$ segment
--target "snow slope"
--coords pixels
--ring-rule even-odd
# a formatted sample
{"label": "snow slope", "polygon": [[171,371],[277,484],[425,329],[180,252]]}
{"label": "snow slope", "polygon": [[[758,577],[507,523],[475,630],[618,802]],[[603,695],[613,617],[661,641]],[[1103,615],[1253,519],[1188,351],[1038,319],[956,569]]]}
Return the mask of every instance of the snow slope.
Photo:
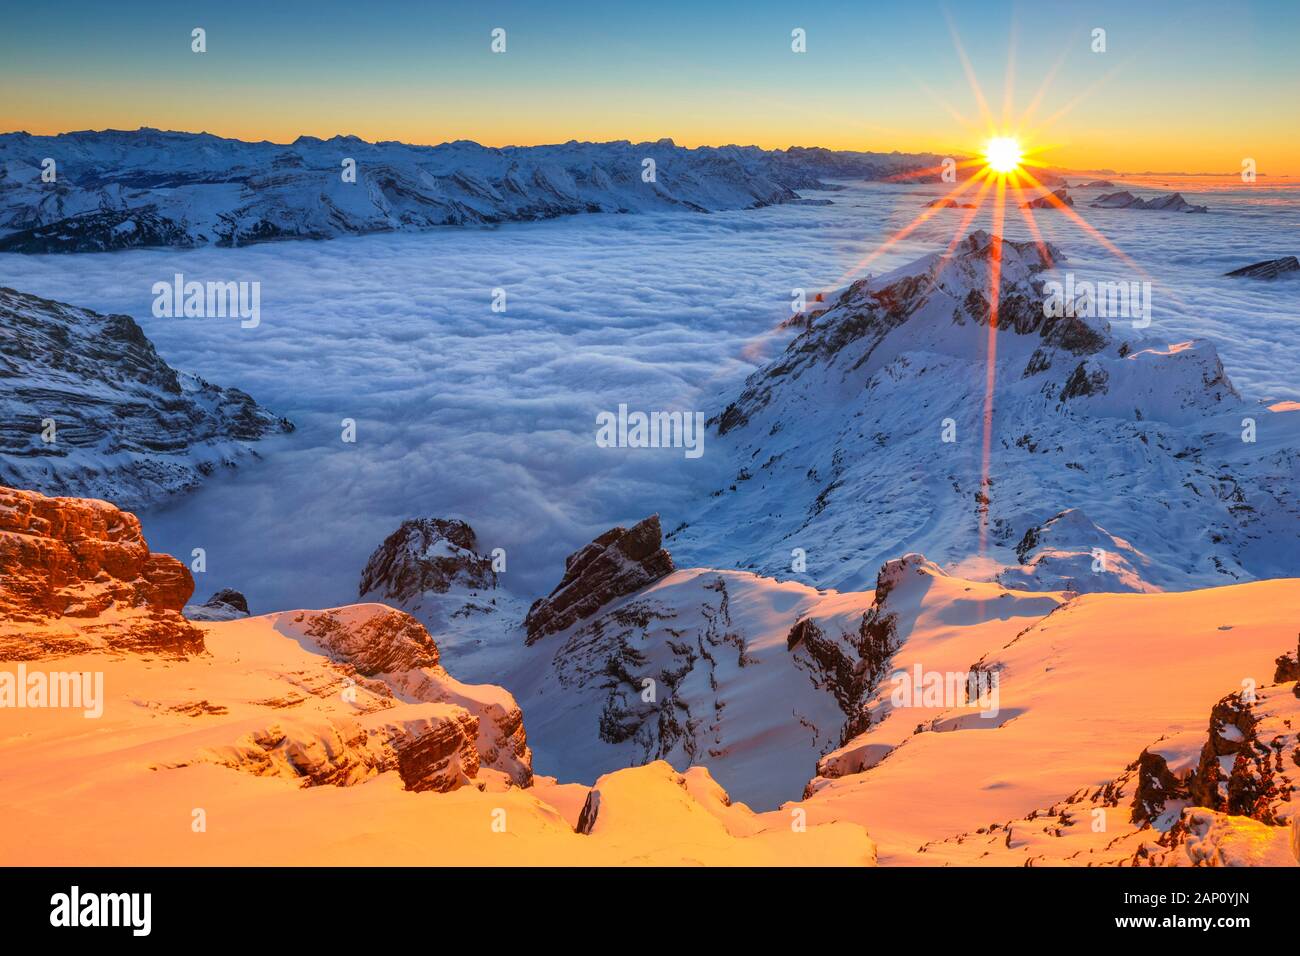
{"label": "snow slope", "polygon": [[1101,787],[1156,739],[1205,729],[1207,713],[1226,690],[1250,680],[1259,688],[1271,682],[1276,657],[1294,643],[1293,609],[1300,600],[1300,580],[1284,579],[1179,593],[1082,595],[1036,619],[1022,617],[1023,601],[1045,599],[930,573],[912,580],[906,589],[920,593],[920,612],[890,666],[895,672],[981,669],[999,675],[997,715],[986,718],[973,707],[892,708],[892,679],[871,703],[873,726],[822,765],[833,773],[865,765],[865,772],[823,776],[810,784],[806,806],[810,820],[870,820],[884,862],[925,864],[932,860],[915,855],[922,845],[1045,808],[1085,787]]}
{"label": "snow slope", "polygon": [[[881,562],[911,550],[979,577],[1009,568],[1016,585],[1092,591],[1186,588],[1300,573],[1300,418],[1288,406],[1251,403],[1236,391],[1209,341],[1167,342],[1120,320],[1046,316],[1044,283],[1052,269],[1069,268],[1060,249],[998,239],[979,229],[955,244],[949,256],[937,251],[884,275],[853,282],[774,360],[748,378],[742,393],[713,420],[721,449],[738,470],[667,542],[706,564],[790,577],[794,548],[806,554],[806,579],[824,587],[859,588],[869,584]],[[995,246],[1001,247],[998,327],[991,333],[989,291]],[[1031,553],[1038,534],[1050,525],[1051,553]],[[990,384],[993,390],[988,430],[984,421]]]}

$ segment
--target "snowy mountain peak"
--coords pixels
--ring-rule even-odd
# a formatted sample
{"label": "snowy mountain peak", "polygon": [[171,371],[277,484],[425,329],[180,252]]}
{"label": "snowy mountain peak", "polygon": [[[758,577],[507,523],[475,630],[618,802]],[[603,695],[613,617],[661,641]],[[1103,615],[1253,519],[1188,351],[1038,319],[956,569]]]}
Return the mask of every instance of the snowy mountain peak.
{"label": "snowy mountain peak", "polygon": [[446,594],[453,586],[477,591],[496,588],[497,578],[490,559],[478,553],[476,533],[466,522],[454,519],[417,518],[407,520],[380,545],[370,557],[360,579],[359,594],[362,598],[372,596],[399,602],[409,601],[426,592]]}
{"label": "snowy mountain peak", "polygon": [[[806,578],[821,587],[866,588],[882,563],[902,553],[921,550],[944,568],[974,561],[984,578],[1021,566],[1015,545],[1069,509],[1080,509],[1098,528],[1074,542],[1060,541],[1004,580],[1022,586],[1086,591],[1168,589],[1294,574],[1300,567],[1300,415],[1247,402],[1233,386],[1211,342],[1161,340],[1139,323],[1068,314],[1051,307],[1057,293],[1050,269],[1065,260],[1058,249],[972,232],[945,254],[934,252],[880,277],[852,283],[772,360],[749,376],[740,394],[711,420],[730,459],[751,464],[744,485],[721,489],[691,513],[673,549],[692,564],[727,567],[742,540],[746,569],[787,577],[794,547],[807,554]],[[996,327],[990,285],[999,260]],[[1096,562],[1093,547],[1113,557]],[[1271,437],[1252,441],[1257,426]],[[1123,494],[1112,484],[1124,475]]]}

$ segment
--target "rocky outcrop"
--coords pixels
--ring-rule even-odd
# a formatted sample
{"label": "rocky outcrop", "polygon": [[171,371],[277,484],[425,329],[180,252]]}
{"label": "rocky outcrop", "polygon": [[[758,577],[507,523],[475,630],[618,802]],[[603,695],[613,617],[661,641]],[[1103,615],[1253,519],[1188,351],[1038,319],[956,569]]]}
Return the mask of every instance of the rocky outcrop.
{"label": "rocky outcrop", "polygon": [[465,521],[433,518],[419,518],[405,521],[372,553],[362,574],[359,586],[359,596],[402,602],[410,601],[425,593],[444,594],[454,587],[476,590],[487,590],[497,587],[497,578],[490,559],[478,554],[476,534]]}
{"label": "rocky outcrop", "polygon": [[670,574],[674,570],[671,555],[661,547],[662,535],[659,517],[656,513],[628,528],[616,527],[602,534],[591,543],[568,557],[564,576],[550,595],[534,602],[526,616],[527,643],[531,644],[549,634],[563,630],[592,615],[612,600],[632,593]]}
{"label": "rocky outcrop", "polygon": [[1056,209],[1062,206],[1074,206],[1074,201],[1068,194],[1066,188],[1062,187],[1047,195],[1040,196],[1022,203],[1022,208],[1037,209]]}
{"label": "rocky outcrop", "polygon": [[102,314],[0,287],[0,482],[46,493],[102,498],[130,509],[194,487],[218,467],[233,466],[253,452],[250,443],[294,428],[286,419],[276,417],[239,389],[223,388],[169,367],[131,316]]}
{"label": "rocky outcrop", "polygon": [[1270,280],[1300,272],[1300,261],[1294,255],[1255,263],[1225,273],[1226,277],[1248,278]]}
{"label": "rocky outcrop", "polygon": [[301,611],[286,615],[288,632],[337,662],[349,667],[357,679],[372,678],[388,693],[407,700],[450,706],[474,718],[471,736],[484,766],[503,772],[516,784],[525,787],[532,778],[531,757],[520,708],[509,693],[498,686],[461,683],[441,666],[438,647],[422,624],[405,612],[370,603],[321,611]]}
{"label": "rocky outcrop", "polygon": [[330,611],[303,611],[294,618],[306,636],[314,640],[327,655],[334,659],[352,664],[360,674],[367,676],[439,665],[439,650],[424,627],[408,614],[395,610],[359,605]]}
{"label": "rocky outcrop", "polygon": [[187,619],[199,621],[227,621],[249,616],[249,607],[243,594],[235,589],[223,588],[212,595],[202,604],[187,604],[182,611]]}
{"label": "rocky outcrop", "polygon": [[135,516],[101,500],[47,497],[35,492],[0,487],[0,660],[29,660],[95,651],[123,651],[183,655],[203,651],[203,636],[179,613],[193,592],[193,579],[187,567],[168,555],[151,553]]}
{"label": "rocky outcrop", "polygon": [[1143,200],[1126,191],[1119,192],[1104,194],[1096,198],[1091,204],[1095,208],[1150,210],[1192,213],[1207,213],[1207,206],[1188,203],[1179,192]]}
{"label": "rocky outcrop", "polygon": [[284,718],[241,736],[232,745],[204,749],[197,759],[258,776],[273,776],[297,781],[302,786],[353,786],[384,772],[398,772],[407,790],[447,792],[472,783],[481,771],[481,760],[476,744],[479,720],[461,708],[438,705],[424,708],[421,716],[394,718],[384,711],[358,719],[340,718],[315,722]]}

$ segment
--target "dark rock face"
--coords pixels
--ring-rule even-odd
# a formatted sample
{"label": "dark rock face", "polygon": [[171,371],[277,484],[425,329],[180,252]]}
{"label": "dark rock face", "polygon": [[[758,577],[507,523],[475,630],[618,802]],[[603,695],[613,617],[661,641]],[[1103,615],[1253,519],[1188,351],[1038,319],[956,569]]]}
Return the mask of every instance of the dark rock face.
{"label": "dark rock face", "polygon": [[209,607],[226,606],[233,608],[246,616],[250,613],[246,598],[242,593],[234,589],[224,588],[213,594],[204,605]]}
{"label": "dark rock face", "polygon": [[1286,275],[1300,272],[1300,261],[1294,255],[1276,259],[1262,261],[1225,273],[1226,277],[1239,277],[1270,280]]}
{"label": "dark rock face", "polygon": [[[194,581],[187,567],[171,556],[150,552],[136,517],[103,501],[50,497],[0,486],[0,660],[32,660],[95,651],[157,653],[180,656],[203,651],[203,635],[179,614],[193,591]],[[99,623],[98,616],[112,607],[116,621]]]}
{"label": "dark rock face", "polygon": [[231,465],[251,451],[244,443],[294,429],[291,423],[268,412],[241,390],[220,387],[167,366],[134,319],[124,315],[105,315],[0,287],[0,481],[46,493],[102,498],[130,508],[197,485],[216,465]]}
{"label": "dark rock face", "polygon": [[1142,199],[1125,190],[1099,196],[1091,205],[1097,208],[1120,208],[1140,210],[1170,211],[1188,213],[1207,213],[1207,206],[1188,203],[1178,192],[1149,199]]}
{"label": "dark rock face", "polygon": [[466,712],[455,717],[431,722],[416,732],[409,731],[393,741],[392,746],[396,754],[398,771],[407,790],[445,792],[456,789],[477,776],[480,768],[480,756],[475,746],[480,721]]}
{"label": "dark rock face", "polygon": [[1275,660],[1276,668],[1273,679],[1274,683],[1281,683],[1291,681],[1300,681],[1300,640],[1298,640],[1297,652],[1291,653],[1284,653]]}
{"label": "dark rock face", "polygon": [[1046,195],[1028,201],[1022,204],[1023,208],[1057,209],[1061,206],[1073,206],[1074,202],[1064,187],[1054,191],[1050,196]]}
{"label": "dark rock face", "polygon": [[531,644],[548,634],[558,632],[591,615],[613,599],[630,594],[670,574],[674,569],[670,553],[661,547],[662,535],[658,514],[646,518],[629,529],[618,527],[609,530],[566,559],[566,571],[561,581],[548,597],[538,599],[531,607],[525,620],[527,643]]}
{"label": "dark rock face", "polygon": [[472,590],[486,590],[496,587],[497,581],[490,559],[477,553],[477,541],[473,529],[464,521],[432,518],[406,520],[370,557],[361,577],[359,591],[360,596],[377,595],[387,600],[406,601],[425,592],[444,594],[457,584]]}
{"label": "dark rock face", "polygon": [[1132,819],[1139,823],[1151,823],[1165,811],[1167,802],[1189,798],[1186,780],[1181,780],[1171,772],[1164,757],[1144,749],[1136,762],[1127,769],[1137,775],[1132,804]]}
{"label": "dark rock face", "polygon": [[247,600],[241,592],[230,588],[223,588],[212,595],[207,601],[200,605],[187,605],[184,610],[185,616],[190,620],[213,621],[225,621],[250,616]]}
{"label": "dark rock face", "polygon": [[152,206],[138,209],[99,211],[77,215],[46,225],[39,225],[0,237],[0,252],[49,253],[76,251],[102,252],[131,248],[167,247],[184,247],[196,245],[182,223],[158,214]]}

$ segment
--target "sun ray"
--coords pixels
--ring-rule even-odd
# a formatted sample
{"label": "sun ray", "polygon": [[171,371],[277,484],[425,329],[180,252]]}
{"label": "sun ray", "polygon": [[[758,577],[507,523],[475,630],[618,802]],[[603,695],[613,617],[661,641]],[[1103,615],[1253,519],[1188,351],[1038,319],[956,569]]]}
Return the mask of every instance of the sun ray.
{"label": "sun ray", "polygon": [[945,9],[945,17],[958,58],[976,101],[982,118],[990,134],[994,131],[994,124],[991,112],[977,79],[973,68],[958,34],[955,25],[949,12]]}
{"label": "sun ray", "polygon": [[1002,233],[1004,227],[1006,176],[999,176],[997,182],[997,193],[992,210],[993,222],[989,274],[990,281],[989,298],[989,316],[986,358],[986,375],[982,430],[981,482],[979,496],[979,554],[986,554],[991,478],[991,456],[997,352],[997,341],[1000,300],[1000,282],[1002,259]]}
{"label": "sun ray", "polygon": [[[1050,266],[1054,265],[1054,258],[1051,254],[1038,226],[1031,207],[1026,203],[1019,203],[1020,214],[1032,236],[1042,260]],[[1019,172],[1012,172],[1013,187],[1018,189],[1020,185]]]}
{"label": "sun ray", "polygon": [[[836,284],[841,284],[847,277],[859,273],[898,242],[904,239],[944,208],[940,205],[935,205],[922,210],[912,221],[895,232],[887,238],[870,254],[857,261],[854,265],[844,272]],[[978,182],[984,171],[971,177],[947,193],[942,199],[955,199]]]}

